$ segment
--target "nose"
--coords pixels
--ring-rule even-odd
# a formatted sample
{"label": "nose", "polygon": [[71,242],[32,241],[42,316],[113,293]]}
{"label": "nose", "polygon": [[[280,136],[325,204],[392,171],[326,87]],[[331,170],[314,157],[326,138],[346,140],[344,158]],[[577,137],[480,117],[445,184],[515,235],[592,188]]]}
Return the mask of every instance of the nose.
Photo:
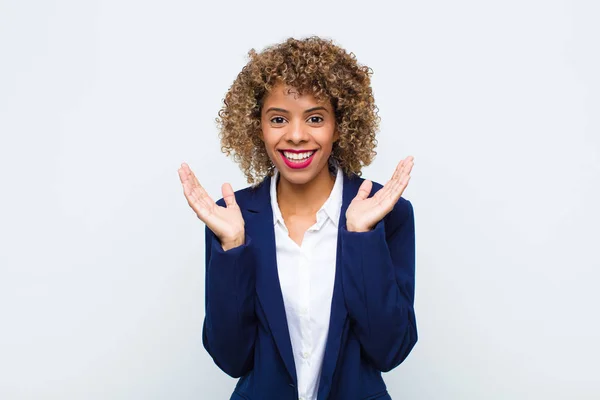
{"label": "nose", "polygon": [[307,130],[308,128],[301,119],[295,119],[288,125],[289,129],[286,135],[286,140],[291,143],[296,144],[294,145],[300,144],[309,140],[309,134]]}

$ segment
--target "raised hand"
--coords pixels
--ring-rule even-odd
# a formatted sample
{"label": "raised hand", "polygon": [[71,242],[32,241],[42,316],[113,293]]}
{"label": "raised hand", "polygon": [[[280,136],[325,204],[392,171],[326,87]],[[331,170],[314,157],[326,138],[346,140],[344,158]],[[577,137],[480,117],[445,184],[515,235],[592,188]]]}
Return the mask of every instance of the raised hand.
{"label": "raised hand", "polygon": [[368,197],[372,188],[372,182],[368,180],[363,181],[356,196],[352,201],[349,206],[346,213],[346,226],[349,231],[358,232],[363,232],[371,230],[381,219],[391,211],[405,189],[410,179],[410,173],[414,163],[414,157],[410,156],[401,161],[396,168],[391,179],[371,198]]}
{"label": "raised hand", "polygon": [[194,211],[199,219],[203,221],[208,227],[219,239],[224,250],[227,250],[244,244],[245,232],[245,224],[239,207],[236,202],[234,193],[230,184],[226,183],[222,185],[222,195],[227,207],[218,206],[201,185],[195,175],[186,163],[182,163],[178,171],[183,188],[184,193],[189,205]]}

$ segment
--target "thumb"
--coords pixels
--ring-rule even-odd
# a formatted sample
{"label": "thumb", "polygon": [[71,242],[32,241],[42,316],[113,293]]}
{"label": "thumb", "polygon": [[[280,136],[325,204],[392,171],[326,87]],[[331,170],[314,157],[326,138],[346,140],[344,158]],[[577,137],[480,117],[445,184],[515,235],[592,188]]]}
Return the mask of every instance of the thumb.
{"label": "thumb", "polygon": [[231,185],[228,183],[224,183],[222,186],[222,196],[227,206],[228,207],[233,206],[237,204],[235,198],[234,192]]}
{"label": "thumb", "polygon": [[363,200],[367,199],[371,191],[372,187],[372,181],[368,180],[364,180],[359,188],[358,192],[355,198],[359,200]]}

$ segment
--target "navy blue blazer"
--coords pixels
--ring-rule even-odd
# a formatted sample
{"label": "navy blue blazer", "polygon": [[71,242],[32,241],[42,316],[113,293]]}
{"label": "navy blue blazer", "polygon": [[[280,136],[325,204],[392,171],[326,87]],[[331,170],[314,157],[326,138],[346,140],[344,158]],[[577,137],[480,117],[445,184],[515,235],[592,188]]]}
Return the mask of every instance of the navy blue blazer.
{"label": "navy blue blazer", "polygon": [[[349,177],[344,174],[343,201],[339,223],[336,269],[329,330],[318,391],[318,400],[358,400],[391,399],[381,375],[399,365],[408,355],[418,340],[414,307],[415,273],[415,236],[413,207],[407,199],[400,198],[391,212],[369,232],[349,232],[346,228],[345,212],[363,180],[355,175]],[[205,235],[206,245],[205,316],[203,328],[203,345],[218,366],[231,377],[240,377],[230,400],[294,400],[298,398],[296,372],[277,269],[273,216],[270,200],[270,176],[259,185],[236,191],[236,200],[245,219],[245,245],[224,251],[215,235],[207,227]],[[374,181],[371,195],[383,187]],[[224,206],[221,198],[217,203]]]}

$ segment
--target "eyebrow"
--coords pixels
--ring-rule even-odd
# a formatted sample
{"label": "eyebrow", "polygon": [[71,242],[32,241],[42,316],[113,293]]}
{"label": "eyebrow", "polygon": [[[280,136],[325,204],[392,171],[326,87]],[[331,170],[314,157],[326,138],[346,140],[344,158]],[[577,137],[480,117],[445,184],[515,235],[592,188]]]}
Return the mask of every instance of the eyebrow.
{"label": "eyebrow", "polygon": [[[321,106],[317,106],[306,110],[304,112],[305,114],[308,113],[321,110],[326,112],[329,113],[329,112],[325,107]],[[266,110],[266,113],[273,111],[278,112],[285,113],[289,113],[289,111],[285,109],[281,108],[274,107],[270,107],[270,108]]]}

